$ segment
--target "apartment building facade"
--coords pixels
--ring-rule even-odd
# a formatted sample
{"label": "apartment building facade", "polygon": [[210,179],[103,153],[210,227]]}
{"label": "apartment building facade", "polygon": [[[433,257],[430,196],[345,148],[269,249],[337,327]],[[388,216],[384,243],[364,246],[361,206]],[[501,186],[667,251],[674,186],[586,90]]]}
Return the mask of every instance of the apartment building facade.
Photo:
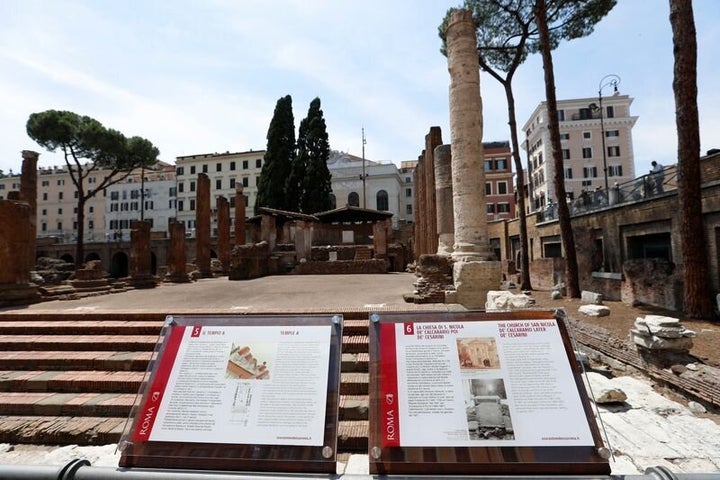
{"label": "apartment building facade", "polygon": [[494,142],[483,142],[486,204],[487,220],[511,219],[515,217],[515,200],[513,184],[513,177],[511,151],[509,141],[496,141]]}
{"label": "apartment building facade", "polygon": [[[239,184],[243,185],[245,200],[245,217],[251,217],[254,213],[254,206],[257,195],[257,189],[264,159],[265,150],[249,151],[242,152],[211,153],[176,157],[177,199],[177,221],[184,223],[187,232],[192,236],[195,227],[197,184],[198,174],[203,173],[208,175],[210,182],[211,210],[215,213],[217,197],[223,196],[228,199],[231,213],[231,225],[234,220],[236,187]],[[217,227],[217,218],[213,214],[211,228],[213,232]]]}
{"label": "apartment building facade", "polygon": [[130,241],[131,222],[142,219],[150,222],[152,235],[162,237],[167,235],[169,222],[175,218],[177,200],[176,195],[175,166],[163,162],[151,169],[137,169],[124,180],[107,188],[105,207],[105,233],[107,241]]}
{"label": "apartment building facade", "polygon": [[[635,176],[632,130],[638,118],[629,113],[633,98],[617,93],[602,99],[602,110],[598,98],[581,98],[558,101],[558,115],[563,161],[565,188],[569,201],[598,191],[605,192],[610,187],[632,180]],[[527,183],[529,198],[527,207],[529,212],[540,210],[555,201],[554,166],[548,123],[547,102],[541,102],[522,128],[526,135],[525,150],[529,152]]]}
{"label": "apartment building facade", "polygon": [[404,216],[404,220],[409,223],[414,222],[415,209],[414,200],[414,191],[415,187],[414,182],[414,172],[417,166],[418,160],[414,160],[410,161],[401,161],[400,173],[402,184],[402,197],[405,207]]}

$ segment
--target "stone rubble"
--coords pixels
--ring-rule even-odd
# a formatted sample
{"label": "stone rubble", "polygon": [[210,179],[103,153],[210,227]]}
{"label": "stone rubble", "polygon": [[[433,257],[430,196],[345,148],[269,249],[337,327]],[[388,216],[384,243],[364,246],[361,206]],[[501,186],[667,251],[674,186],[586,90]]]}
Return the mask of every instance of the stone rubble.
{"label": "stone rubble", "polygon": [[680,323],[679,319],[671,317],[656,315],[648,315],[643,318],[639,316],[635,321],[634,326],[630,331],[633,342],[637,345],[652,350],[661,350],[688,351],[693,347],[693,342],[692,338],[696,336],[695,332],[687,329]]}
{"label": "stone rubble", "polygon": [[602,293],[598,293],[587,291],[581,291],[581,300],[583,303],[597,305],[602,305],[603,297]]}
{"label": "stone rubble", "polygon": [[520,310],[533,307],[535,303],[535,299],[532,297],[523,293],[519,294],[514,294],[511,292],[502,290],[494,291],[492,290],[488,292],[485,308],[488,311]]}
{"label": "stone rubble", "polygon": [[627,395],[622,389],[615,386],[610,379],[599,373],[592,372],[588,372],[587,376],[594,398],[590,398],[597,404],[604,404],[621,403],[627,401]]}
{"label": "stone rubble", "polygon": [[601,317],[610,315],[610,310],[607,306],[601,305],[583,305],[578,308],[578,312],[588,316],[592,316]]}

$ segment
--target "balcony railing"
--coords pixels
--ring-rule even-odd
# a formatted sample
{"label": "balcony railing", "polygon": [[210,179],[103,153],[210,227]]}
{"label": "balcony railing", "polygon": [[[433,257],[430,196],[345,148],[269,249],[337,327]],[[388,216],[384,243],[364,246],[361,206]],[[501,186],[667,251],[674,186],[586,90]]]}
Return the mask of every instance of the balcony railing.
{"label": "balcony railing", "polygon": [[[609,192],[595,191],[585,191],[577,198],[568,201],[571,217],[581,215],[611,206],[626,204],[649,199],[677,189],[677,169],[675,165],[664,168],[662,174],[647,174],[630,181],[614,185]],[[545,209],[536,212],[538,223],[557,219],[557,205],[553,203],[546,205]]]}

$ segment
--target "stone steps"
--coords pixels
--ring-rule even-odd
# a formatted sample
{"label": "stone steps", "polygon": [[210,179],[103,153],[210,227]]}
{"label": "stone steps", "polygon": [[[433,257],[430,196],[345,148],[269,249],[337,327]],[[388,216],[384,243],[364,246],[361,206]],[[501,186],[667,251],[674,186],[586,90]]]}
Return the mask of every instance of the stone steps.
{"label": "stone steps", "polygon": [[53,370],[57,371],[74,370],[145,371],[152,356],[152,351],[90,351],[0,351],[0,370]]}
{"label": "stone steps", "polygon": [[[119,440],[152,356],[165,316],[148,314],[104,315],[92,313],[54,315],[0,315],[0,443],[65,444],[95,445],[113,443]],[[338,452],[343,454],[368,452],[368,322],[353,311],[344,322],[341,367],[338,437]]]}
{"label": "stone steps", "polygon": [[0,416],[0,443],[27,444],[61,444],[100,445],[117,443],[122,433],[128,417],[52,416]]}
{"label": "stone steps", "polygon": [[151,351],[156,346],[158,335],[0,335],[0,350],[5,352],[12,351],[83,351],[87,350],[100,351]]}
{"label": "stone steps", "polygon": [[145,371],[124,371],[68,370],[64,371],[58,370],[41,370],[15,371],[0,371],[0,392],[60,392],[75,393],[86,392],[109,393],[137,393],[141,385]]}
{"label": "stone steps", "polygon": [[15,321],[0,321],[0,335],[152,335],[156,337],[161,332],[162,322],[152,321],[104,321],[100,320],[86,321],[69,321],[65,320],[49,322],[45,321],[19,320]]}
{"label": "stone steps", "polygon": [[121,417],[127,417],[136,398],[137,394],[109,393],[59,393],[50,391],[48,392],[0,392],[0,415],[17,416],[64,416]]}

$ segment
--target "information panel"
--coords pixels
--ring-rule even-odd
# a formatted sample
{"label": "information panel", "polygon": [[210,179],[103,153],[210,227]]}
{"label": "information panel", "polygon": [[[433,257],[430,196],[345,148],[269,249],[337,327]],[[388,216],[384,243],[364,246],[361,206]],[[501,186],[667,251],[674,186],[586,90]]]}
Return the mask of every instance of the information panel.
{"label": "information panel", "polygon": [[121,466],[159,466],[180,468],[223,468],[284,471],[278,462],[292,461],[283,467],[287,471],[319,471],[335,473],[335,459],[341,329],[341,317],[239,317],[175,317],[165,327],[159,354],[131,424],[123,438]]}
{"label": "information panel", "polygon": [[602,444],[570,347],[564,323],[551,312],[531,312],[379,315],[371,327],[371,395],[372,407],[370,450],[371,473],[428,473],[428,464],[439,466],[438,473],[609,473],[609,464],[597,453]]}

